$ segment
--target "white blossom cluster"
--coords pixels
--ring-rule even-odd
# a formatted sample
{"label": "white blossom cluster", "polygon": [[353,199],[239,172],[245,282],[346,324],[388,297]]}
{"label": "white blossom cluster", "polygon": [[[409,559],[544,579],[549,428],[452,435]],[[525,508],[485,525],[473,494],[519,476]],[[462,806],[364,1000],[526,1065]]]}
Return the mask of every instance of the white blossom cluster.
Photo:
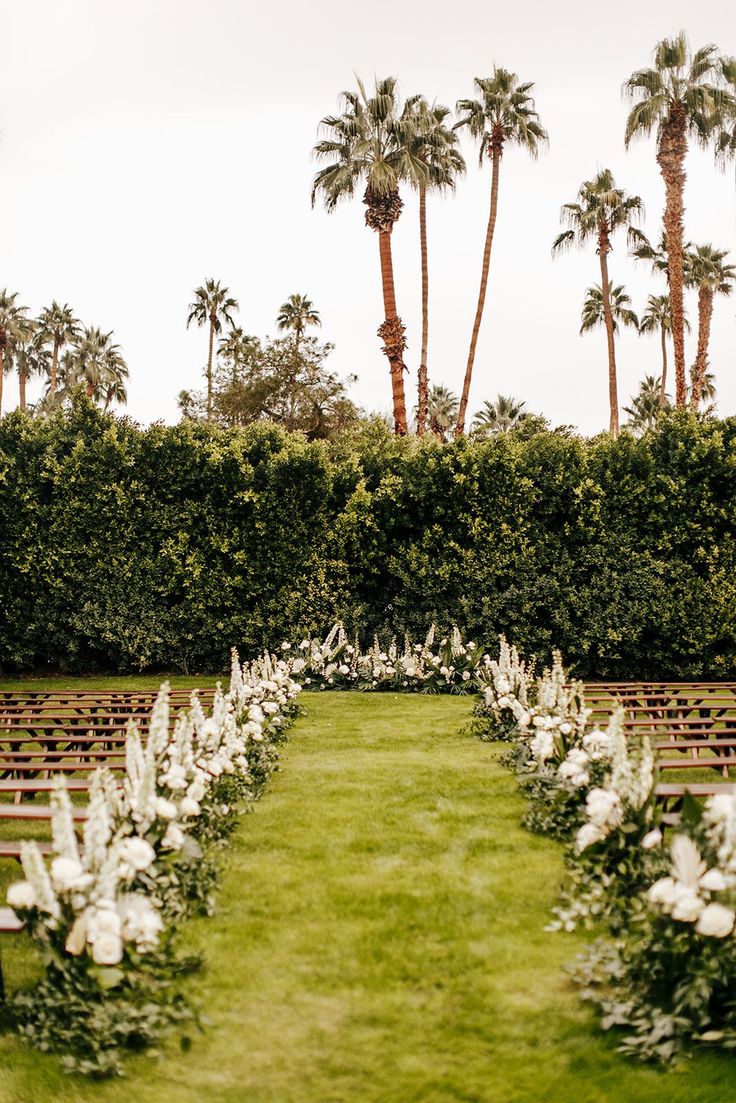
{"label": "white blossom cluster", "polygon": [[696,932],[705,937],[723,939],[733,934],[736,923],[736,915],[733,908],[713,899],[713,895],[726,891],[733,882],[718,865],[708,868],[697,845],[687,834],[676,834],[671,843],[671,861],[669,875],[656,881],[647,891],[649,903],[674,920],[693,925]]}
{"label": "white blossom cluster", "polygon": [[[164,926],[163,917],[146,894],[156,887],[157,864],[164,856],[182,851],[188,843],[188,830],[212,800],[215,783],[224,774],[248,775],[248,742],[259,743],[284,721],[284,711],[302,689],[290,674],[288,662],[267,656],[243,666],[233,651],[230,687],[226,694],[217,686],[210,715],[206,715],[196,693],[171,725],[168,683],[162,686],[150,714],[147,739],[132,722],[127,733],[125,771],[120,780],[103,767],[91,778],[88,811],[80,847],[74,827],[71,803],[62,777],[52,796],[52,858],[48,869],[35,842],[22,846],[22,864],[25,879],[10,886],[7,898],[11,908],[35,916],[34,931],[43,939],[63,935],[63,949],[73,957],[87,953],[96,965],[120,965],[128,943],[141,953],[155,949]],[[227,807],[214,810],[227,815]]]}
{"label": "white blossom cluster", "polygon": [[490,713],[499,728],[505,730],[516,730],[522,735],[528,730],[532,717],[532,713],[529,702],[529,690],[533,672],[520,657],[516,647],[510,645],[502,634],[499,638],[499,656],[497,660],[485,655],[480,677],[483,683],[483,697],[484,711]]}
{"label": "white blossom cluster", "polygon": [[[571,749],[575,749],[577,756],[570,759],[565,769],[573,777],[584,774],[589,755],[581,746],[591,711],[585,706],[583,686],[581,682],[570,682],[562,664],[560,652],[553,652],[553,666],[537,681],[535,702],[530,711],[530,723],[522,734],[526,736],[534,765],[538,768],[561,767]],[[578,781],[580,785],[587,784],[586,778]]]}
{"label": "white blossom cluster", "polygon": [[[644,737],[640,744],[632,746],[627,739],[623,721],[623,709],[618,709],[611,717],[606,731],[595,730],[582,735],[580,752],[586,754],[589,764],[596,760],[607,762],[608,768],[604,784],[591,788],[587,795],[585,807],[586,821],[577,832],[575,843],[578,853],[606,838],[625,821],[627,813],[640,811],[651,797],[654,787],[654,756],[649,738]],[[661,834],[655,830],[644,837],[644,847],[659,845]],[[581,757],[580,767],[586,769]]]}

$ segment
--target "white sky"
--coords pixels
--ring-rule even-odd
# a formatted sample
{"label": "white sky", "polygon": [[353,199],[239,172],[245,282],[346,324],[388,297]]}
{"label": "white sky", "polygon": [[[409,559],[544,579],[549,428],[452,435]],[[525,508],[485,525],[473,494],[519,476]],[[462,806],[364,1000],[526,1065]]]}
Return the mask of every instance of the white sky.
{"label": "white sky", "polygon": [[[84,322],[114,330],[131,370],[128,411],[138,421],[177,420],[176,395],[181,388],[199,386],[207,339],[204,331],[184,328],[192,289],[208,276],[222,279],[241,302],[239,321],[247,333],[272,334],[278,305],[292,292],[308,293],[323,316],[322,336],[336,343],[332,366],[360,377],[353,394],[366,408],[389,409],[388,371],[375,331],[382,320],[377,237],[363,225],[363,205],[355,200],[332,215],[310,209],[311,153],[320,117],[335,110],[339,91],[354,84],[354,76],[398,75],[404,95],[418,92],[451,106],[497,63],[536,83],[536,103],[551,144],[536,163],[516,150],[505,157],[490,283],[470,407],[501,392],[515,395],[552,420],[595,432],[608,425],[604,332],[578,337],[582,293],[600,275],[594,252],[550,259],[550,245],[559,228],[559,209],[598,168],[611,167],[620,186],[644,197],[649,235],[658,235],[664,194],[651,140],[624,151],[621,83],[634,69],[648,64],[655,41],[685,27],[695,47],[712,40],[725,52],[736,53],[736,10],[732,0],[620,0],[614,9],[577,0],[532,0],[518,5],[465,0],[378,0],[351,8],[336,0],[281,0],[281,4],[221,0],[0,0],[4,50],[0,74],[0,285],[17,291],[34,313],[53,298],[70,303]],[[479,171],[475,149],[464,147],[469,170],[451,199],[430,198],[430,380],[460,389],[475,306],[489,194],[489,170]],[[687,165],[686,235],[736,251],[736,191],[733,168],[719,175],[710,155],[692,150]],[[420,319],[417,203],[407,194],[405,209],[393,235],[398,304],[408,330],[409,401],[414,405]],[[711,351],[723,415],[736,413],[736,299],[716,302]],[[619,341],[620,395],[625,403],[645,372],[659,373],[659,341],[625,333]],[[624,283],[640,313],[648,294],[665,290],[644,265],[634,266],[620,240],[611,260],[612,279]],[[4,407],[15,405],[18,382],[8,379]]]}

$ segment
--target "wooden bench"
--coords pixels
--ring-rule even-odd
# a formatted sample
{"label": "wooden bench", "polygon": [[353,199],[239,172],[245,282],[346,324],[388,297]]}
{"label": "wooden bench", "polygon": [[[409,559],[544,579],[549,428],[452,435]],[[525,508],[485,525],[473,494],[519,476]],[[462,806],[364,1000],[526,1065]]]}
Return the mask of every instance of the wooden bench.
{"label": "wooden bench", "polygon": [[[21,821],[51,821],[51,808],[47,805],[36,805],[32,803],[19,804],[0,802],[0,820]],[[76,805],[72,807],[72,819],[77,822],[84,821],[87,817],[88,811],[86,806]]]}

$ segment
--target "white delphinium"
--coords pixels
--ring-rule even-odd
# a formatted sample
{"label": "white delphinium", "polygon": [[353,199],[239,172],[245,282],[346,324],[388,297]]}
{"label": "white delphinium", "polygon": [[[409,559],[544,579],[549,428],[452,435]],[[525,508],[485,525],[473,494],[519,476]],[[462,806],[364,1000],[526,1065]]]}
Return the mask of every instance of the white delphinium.
{"label": "white delphinium", "polygon": [[727,882],[721,870],[717,868],[708,869],[699,849],[692,839],[683,834],[677,834],[672,841],[670,873],[668,877],[661,878],[650,887],[647,894],[650,903],[672,918],[681,922],[696,924],[696,930],[705,936],[724,938],[733,931],[736,918],[734,911],[721,904],[709,900],[711,893],[722,891],[727,888]]}
{"label": "white delphinium", "polygon": [[25,878],[25,882],[30,888],[34,901],[33,906],[49,917],[52,925],[59,919],[61,912],[60,904],[49,874],[37,844],[33,842],[21,842],[21,864]]}
{"label": "white delphinium", "polygon": [[589,846],[608,837],[624,820],[628,812],[638,813],[650,798],[654,787],[654,757],[650,742],[645,736],[637,750],[631,750],[625,734],[623,709],[619,708],[610,718],[606,732],[595,731],[583,736],[581,743],[588,748],[585,752],[592,762],[594,753],[611,764],[604,784],[591,790],[586,797],[586,822],[579,830],[576,837],[576,847],[579,853]]}
{"label": "white delphinium", "polygon": [[77,837],[74,825],[71,802],[63,775],[59,775],[55,781],[55,786],[50,798],[51,816],[52,840],[54,852],[58,858],[71,860],[79,865],[79,851]]}

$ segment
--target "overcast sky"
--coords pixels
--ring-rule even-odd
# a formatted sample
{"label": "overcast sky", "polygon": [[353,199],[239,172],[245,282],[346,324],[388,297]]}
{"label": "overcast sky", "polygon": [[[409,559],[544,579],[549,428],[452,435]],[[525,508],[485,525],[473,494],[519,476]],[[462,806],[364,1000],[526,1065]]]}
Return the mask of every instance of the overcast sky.
{"label": "overcast sky", "polygon": [[[278,307],[291,292],[308,293],[323,316],[323,337],[335,343],[334,369],[360,376],[353,395],[368,409],[389,409],[389,373],[375,331],[382,320],[377,237],[365,227],[359,199],[330,214],[310,209],[311,155],[320,117],[335,110],[339,92],[361,77],[397,75],[403,95],[418,92],[451,106],[472,93],[472,77],[490,75],[495,62],[536,83],[537,106],[551,143],[536,163],[517,150],[505,155],[489,291],[476,362],[471,409],[500,392],[513,394],[556,423],[573,423],[590,433],[608,426],[604,331],[578,337],[582,294],[600,276],[594,251],[550,259],[550,245],[559,228],[559,209],[598,168],[611,167],[620,186],[645,200],[647,233],[658,235],[664,196],[651,139],[625,152],[621,81],[647,63],[656,40],[685,28],[695,47],[712,40],[726,53],[736,53],[736,17],[733,0],[622,0],[613,7],[575,0],[529,0],[524,4],[427,0],[379,0],[351,7],[335,0],[281,0],[280,4],[224,0],[0,0],[4,52],[0,73],[0,280],[35,312],[54,298],[72,305],[83,322],[114,330],[130,368],[128,412],[140,422],[176,420],[179,389],[200,386],[207,341],[205,332],[184,326],[191,291],[208,276],[223,280],[240,302],[239,324],[250,334],[273,335]],[[475,150],[465,145],[468,172],[451,199],[430,198],[430,380],[460,389],[477,294],[490,184],[489,169],[479,170]],[[736,191],[733,168],[719,174],[709,154],[692,150],[687,163],[686,232],[691,239],[736,251]],[[405,193],[406,206],[394,234],[398,307],[408,329],[409,400],[413,406],[420,333],[420,282],[417,202]],[[716,301],[711,351],[722,414],[736,414],[736,299]],[[619,341],[620,394],[624,405],[646,372],[659,373],[659,341],[626,333]],[[664,285],[629,258],[620,240],[610,261],[612,280],[625,283],[637,311]],[[16,403],[17,381],[7,381],[5,409]]]}

